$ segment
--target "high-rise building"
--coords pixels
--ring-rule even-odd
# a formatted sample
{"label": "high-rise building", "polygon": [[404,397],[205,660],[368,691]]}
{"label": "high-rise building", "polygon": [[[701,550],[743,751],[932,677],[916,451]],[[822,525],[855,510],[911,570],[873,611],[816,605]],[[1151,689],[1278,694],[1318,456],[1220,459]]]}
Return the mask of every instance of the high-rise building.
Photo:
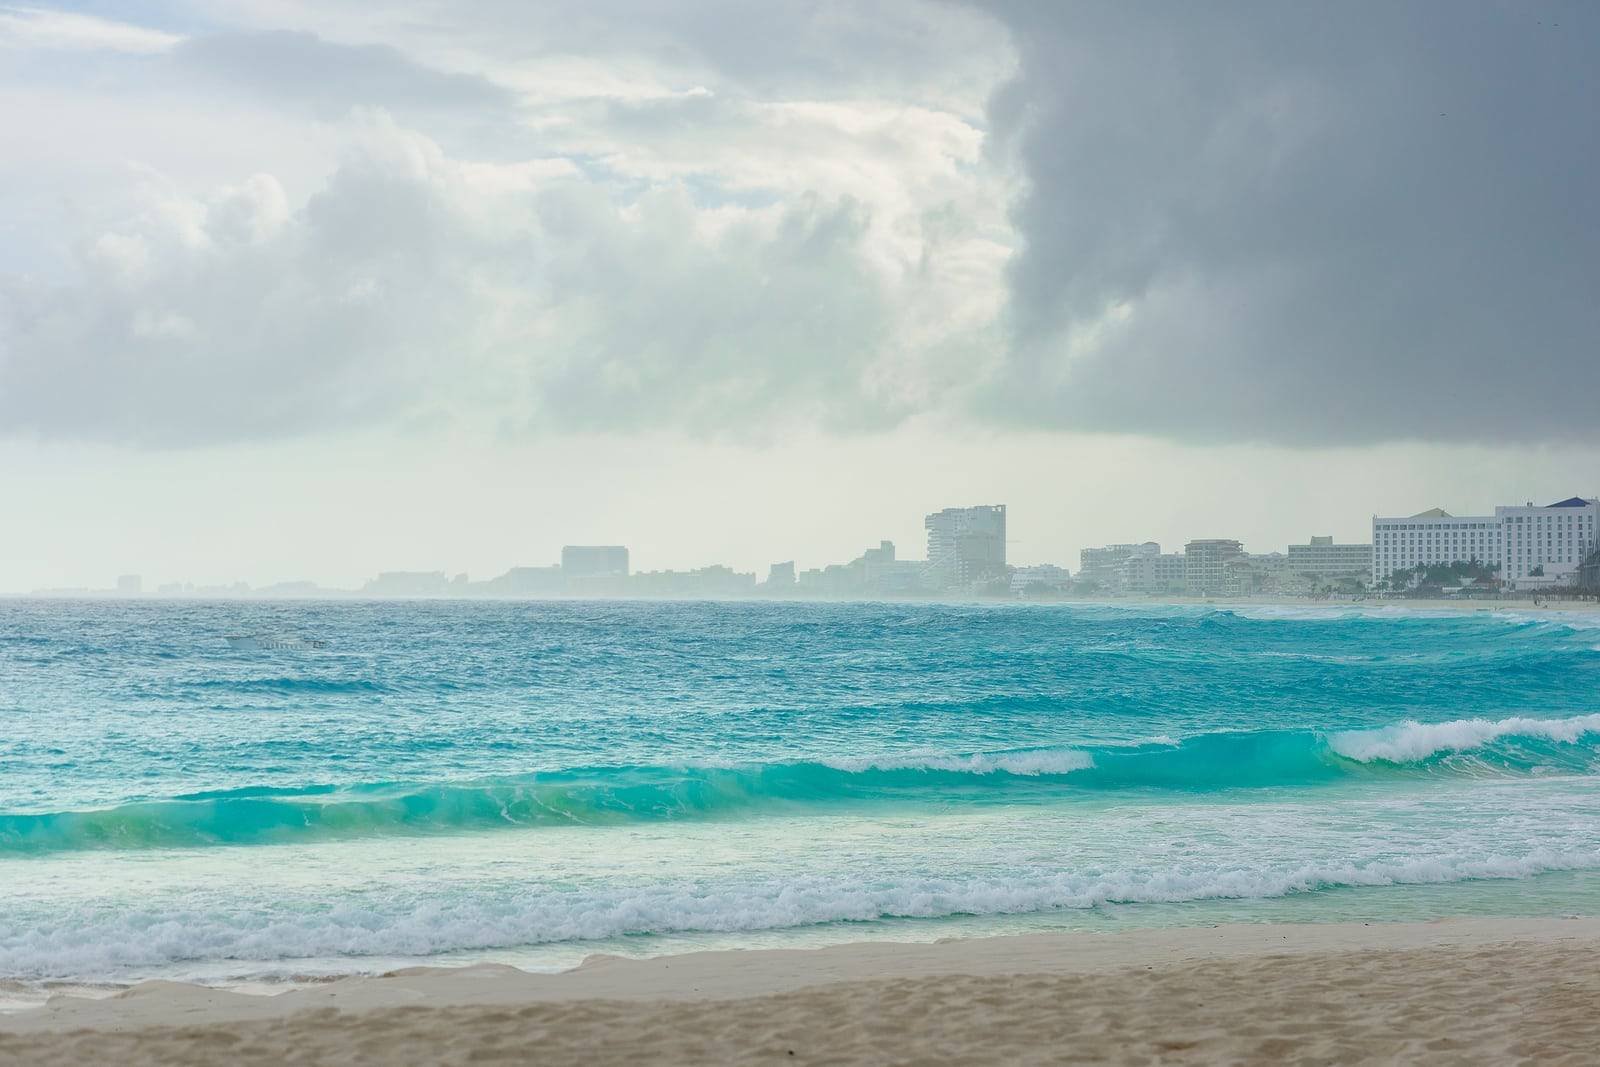
{"label": "high-rise building", "polygon": [[1374,581],[1386,581],[1397,571],[1432,566],[1472,563],[1498,567],[1498,578],[1513,586],[1534,587],[1572,582],[1586,557],[1600,545],[1600,501],[1576,496],[1548,505],[1497,506],[1493,515],[1455,516],[1436,508],[1405,518],[1373,516]]}
{"label": "high-rise building", "polygon": [[1454,516],[1438,507],[1407,517],[1373,517],[1373,581],[1387,581],[1394,572],[1419,567],[1476,562],[1487,564],[1501,560],[1501,527],[1497,517],[1488,515]]}
{"label": "high-rise building", "polygon": [[629,573],[629,550],[623,546],[570,546],[563,546],[561,557],[561,567],[564,575],[569,578],[614,577],[626,577]]}
{"label": "high-rise building", "polygon": [[1574,497],[1548,505],[1499,506],[1494,511],[1500,530],[1500,578],[1512,584],[1532,587],[1573,582],[1586,557],[1597,548],[1596,522],[1600,512],[1600,501]]}
{"label": "high-rise building", "polygon": [[964,591],[1006,579],[1006,505],[946,508],[925,517],[927,536],[927,570],[932,581],[939,589]]}
{"label": "high-rise building", "polygon": [[1240,558],[1244,554],[1241,542],[1231,539],[1200,539],[1188,542],[1185,547],[1185,575],[1187,587],[1191,595],[1208,596],[1221,595],[1227,592],[1228,581],[1227,566],[1229,562]]}

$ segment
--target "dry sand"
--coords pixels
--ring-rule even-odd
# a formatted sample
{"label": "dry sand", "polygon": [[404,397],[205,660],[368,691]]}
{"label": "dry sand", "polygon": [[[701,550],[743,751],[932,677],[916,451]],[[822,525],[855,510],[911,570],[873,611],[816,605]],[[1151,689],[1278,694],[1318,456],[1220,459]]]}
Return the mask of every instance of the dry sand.
{"label": "dry sand", "polygon": [[275,1064],[684,1063],[1509,1063],[1594,1063],[1600,1053],[1600,919],[1563,920],[1463,920],[1426,924],[1229,927],[991,938],[928,944],[856,944],[816,950],[700,953],[646,960],[597,959],[562,975],[532,975],[502,967],[414,970],[380,978],[349,979],[268,997],[150,982],[103,1001],[58,996],[43,1008],[0,1019],[0,1064]]}

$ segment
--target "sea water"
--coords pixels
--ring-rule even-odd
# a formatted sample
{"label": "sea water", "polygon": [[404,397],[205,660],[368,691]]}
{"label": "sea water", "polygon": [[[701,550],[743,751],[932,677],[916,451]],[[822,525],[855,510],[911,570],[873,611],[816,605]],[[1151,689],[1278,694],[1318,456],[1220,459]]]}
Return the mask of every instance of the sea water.
{"label": "sea water", "polygon": [[[625,602],[5,602],[0,614],[0,992],[161,977],[241,984],[480,959],[559,968],[595,952],[642,954],[702,948],[1228,921],[1417,919],[1450,914],[1595,914],[1600,898],[1600,617],[1492,612],[1429,615],[1381,608]],[[232,650],[225,636],[259,631],[326,643],[315,650]]]}

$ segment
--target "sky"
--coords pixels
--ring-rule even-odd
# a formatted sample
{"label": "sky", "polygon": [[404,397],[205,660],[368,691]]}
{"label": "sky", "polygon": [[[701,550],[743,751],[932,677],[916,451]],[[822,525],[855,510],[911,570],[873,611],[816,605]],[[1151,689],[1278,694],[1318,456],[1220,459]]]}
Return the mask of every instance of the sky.
{"label": "sky", "polygon": [[638,569],[846,561],[885,537],[920,558],[923,513],[953,505],[1008,503],[1012,561],[1075,564],[1085,544],[1232,536],[1263,552],[1319,534],[1366,541],[1371,516],[1600,495],[1600,122],[1600,10],[1582,2],[1038,3],[1015,0],[589,0],[149,2],[11,5],[0,0],[0,591],[110,584],[118,573],[196,582],[308,580],[349,587],[384,569],[442,570],[482,577],[555,560],[564,543],[626,543]]}

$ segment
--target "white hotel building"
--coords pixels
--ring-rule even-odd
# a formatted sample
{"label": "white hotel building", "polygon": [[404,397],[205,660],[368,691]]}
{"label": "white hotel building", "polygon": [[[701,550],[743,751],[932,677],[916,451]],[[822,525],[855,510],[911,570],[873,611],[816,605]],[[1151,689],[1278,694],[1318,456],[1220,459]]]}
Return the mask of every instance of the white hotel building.
{"label": "white hotel building", "polygon": [[1596,523],[1600,502],[1575,497],[1547,506],[1497,507],[1493,516],[1453,516],[1437,508],[1409,517],[1373,517],[1373,580],[1382,582],[1399,569],[1475,561],[1500,565],[1499,577],[1506,582],[1530,587],[1566,581],[1596,546]]}
{"label": "white hotel building", "polygon": [[1596,519],[1600,512],[1600,502],[1574,497],[1546,506],[1496,507],[1496,518],[1501,523],[1503,548],[1501,580],[1528,586],[1565,583],[1571,579],[1587,555],[1596,548]]}

